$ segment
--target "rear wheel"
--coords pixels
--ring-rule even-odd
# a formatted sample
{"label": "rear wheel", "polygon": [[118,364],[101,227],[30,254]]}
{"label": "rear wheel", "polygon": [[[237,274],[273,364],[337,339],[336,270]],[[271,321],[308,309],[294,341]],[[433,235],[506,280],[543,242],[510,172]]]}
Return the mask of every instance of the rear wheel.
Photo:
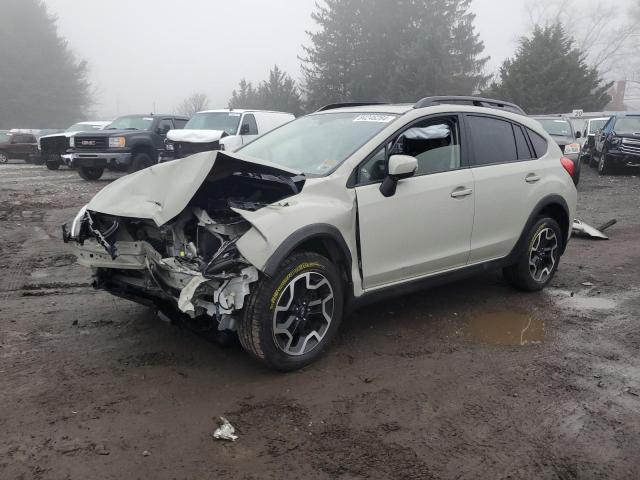
{"label": "rear wheel", "polygon": [[270,367],[282,371],[290,371],[299,369],[317,360],[334,337],[341,321],[343,310],[343,286],[336,266],[326,258],[318,254],[312,252],[295,254],[285,260],[274,278],[262,277],[259,281],[246,306],[238,328],[238,335],[243,348],[253,356]]}
{"label": "rear wheel", "polygon": [[78,166],[78,172],[81,178],[88,181],[95,181],[101,178],[104,171],[104,167],[96,167]]}
{"label": "rear wheel", "polygon": [[549,217],[540,217],[529,230],[517,254],[517,263],[508,267],[503,270],[506,280],[517,288],[526,291],[539,291],[543,289],[551,282],[558,268],[563,240],[560,227],[556,221]]}
{"label": "rear wheel", "polygon": [[2,152],[0,152],[0,164],[4,164],[8,163],[8,158],[6,154]]}
{"label": "rear wheel", "polygon": [[131,173],[139,171],[149,167],[155,164],[155,163],[150,155],[146,153],[137,153],[133,158],[129,171]]}

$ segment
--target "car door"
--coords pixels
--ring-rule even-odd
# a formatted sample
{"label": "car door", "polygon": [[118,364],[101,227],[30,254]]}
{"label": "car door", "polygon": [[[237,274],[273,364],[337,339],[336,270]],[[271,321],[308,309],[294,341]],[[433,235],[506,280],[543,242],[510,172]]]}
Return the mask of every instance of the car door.
{"label": "car door", "polygon": [[154,147],[159,151],[163,151],[165,147],[165,140],[167,133],[175,128],[172,118],[163,118],[158,121],[157,127],[155,129],[153,137]]}
{"label": "car door", "polygon": [[[543,179],[545,173],[543,163],[536,159],[536,148],[546,153],[547,143],[543,137],[525,127],[501,118],[485,115],[468,114],[465,120],[469,129],[471,149],[471,168],[475,184],[475,214],[469,263],[475,264],[503,258],[509,254],[517,242],[537,200],[538,191],[535,186]],[[535,140],[531,141],[529,135],[536,135]]]}
{"label": "car door", "polygon": [[597,155],[601,154],[604,151],[605,147],[606,140],[608,136],[613,130],[613,126],[615,121],[615,117],[611,117],[607,122],[602,129],[597,132],[595,139],[595,145],[594,150]]}
{"label": "car door", "polygon": [[245,113],[243,116],[240,129],[240,134],[242,141],[242,146],[250,142],[259,136],[260,134],[256,120],[254,114],[249,113]]}
{"label": "car door", "polygon": [[[358,168],[356,192],[358,213],[358,231],[364,289],[368,289],[465,266],[468,259],[474,212],[473,179],[466,160],[465,140],[461,133],[461,117],[456,115],[426,117],[404,129],[372,155]],[[389,156],[394,154],[410,155],[418,160],[418,168],[414,176],[400,181],[393,196],[385,198],[380,191],[380,185],[385,176]]]}

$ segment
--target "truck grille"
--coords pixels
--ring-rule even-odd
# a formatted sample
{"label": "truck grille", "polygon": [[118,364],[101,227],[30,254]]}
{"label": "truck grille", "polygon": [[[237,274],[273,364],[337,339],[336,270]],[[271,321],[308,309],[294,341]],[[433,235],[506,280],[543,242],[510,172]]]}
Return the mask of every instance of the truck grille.
{"label": "truck grille", "polygon": [[640,155],[640,139],[623,138],[622,143],[619,149],[624,153],[632,155]]}
{"label": "truck grille", "polygon": [[177,142],[174,144],[175,154],[175,158],[182,158],[199,153],[204,152],[218,150],[220,146],[218,141],[214,142],[206,143],[199,143]]}
{"label": "truck grille", "polygon": [[65,136],[58,136],[60,137],[42,138],[41,137],[40,142],[41,150],[43,155],[57,155],[64,154],[69,147],[69,138]]}
{"label": "truck grille", "polygon": [[108,143],[108,137],[87,137],[84,136],[80,137],[75,137],[75,148],[79,150],[102,150],[107,149]]}

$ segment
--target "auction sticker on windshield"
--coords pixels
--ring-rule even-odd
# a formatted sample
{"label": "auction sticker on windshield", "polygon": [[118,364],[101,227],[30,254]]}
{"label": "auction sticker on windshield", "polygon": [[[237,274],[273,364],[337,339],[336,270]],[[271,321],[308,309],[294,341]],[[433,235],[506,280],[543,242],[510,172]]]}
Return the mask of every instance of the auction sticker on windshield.
{"label": "auction sticker on windshield", "polygon": [[361,115],[357,117],[352,121],[357,122],[366,122],[387,123],[393,121],[396,117],[394,116],[378,114],[364,114],[366,115]]}

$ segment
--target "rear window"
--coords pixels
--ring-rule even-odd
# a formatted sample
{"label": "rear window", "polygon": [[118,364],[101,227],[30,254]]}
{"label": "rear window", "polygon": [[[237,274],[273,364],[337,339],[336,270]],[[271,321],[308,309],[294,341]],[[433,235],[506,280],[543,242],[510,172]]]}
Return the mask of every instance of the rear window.
{"label": "rear window", "polygon": [[529,160],[536,157],[532,153],[524,133],[521,127],[517,125],[513,125],[517,148],[518,158],[520,160]]}
{"label": "rear window", "polygon": [[33,135],[25,134],[15,134],[13,135],[14,143],[36,143],[36,139]]}
{"label": "rear window", "polygon": [[472,149],[476,166],[512,162],[518,160],[518,153],[512,125],[510,122],[491,117],[469,116],[468,120],[471,130],[471,135]]}
{"label": "rear window", "polygon": [[548,144],[546,139],[531,129],[527,129],[533,146],[535,151],[536,158],[540,158],[546,155],[548,148]]}

